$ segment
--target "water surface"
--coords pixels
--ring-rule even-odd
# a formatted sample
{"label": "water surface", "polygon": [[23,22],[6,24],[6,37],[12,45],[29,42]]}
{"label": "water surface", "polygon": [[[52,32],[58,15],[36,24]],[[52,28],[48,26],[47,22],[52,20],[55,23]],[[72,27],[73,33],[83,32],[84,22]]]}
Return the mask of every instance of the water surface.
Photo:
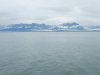
{"label": "water surface", "polygon": [[0,75],[100,75],[100,32],[0,32]]}

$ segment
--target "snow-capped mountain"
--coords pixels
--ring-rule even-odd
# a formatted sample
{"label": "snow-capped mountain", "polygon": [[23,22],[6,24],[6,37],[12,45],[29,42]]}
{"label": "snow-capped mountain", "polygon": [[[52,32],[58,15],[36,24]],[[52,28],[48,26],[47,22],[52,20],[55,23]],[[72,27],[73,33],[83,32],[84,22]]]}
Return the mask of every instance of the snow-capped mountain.
{"label": "snow-capped mountain", "polygon": [[24,32],[28,31],[32,31],[43,30],[48,29],[52,26],[43,24],[31,23],[33,24],[15,24],[9,25],[3,28],[2,31],[26,31]]}
{"label": "snow-capped mountain", "polygon": [[57,26],[54,27],[53,30],[57,30],[70,31],[78,31],[87,30],[82,26],[81,26],[78,24],[74,22],[72,23],[67,23],[61,24]]}
{"label": "snow-capped mountain", "polygon": [[29,24],[22,24],[24,23],[20,24],[14,24],[6,26],[1,29],[1,31],[6,31],[19,32],[28,32],[41,31],[86,31],[90,28],[88,28],[81,26],[75,22],[71,23],[66,23],[58,25],[51,25],[39,24],[35,23]]}

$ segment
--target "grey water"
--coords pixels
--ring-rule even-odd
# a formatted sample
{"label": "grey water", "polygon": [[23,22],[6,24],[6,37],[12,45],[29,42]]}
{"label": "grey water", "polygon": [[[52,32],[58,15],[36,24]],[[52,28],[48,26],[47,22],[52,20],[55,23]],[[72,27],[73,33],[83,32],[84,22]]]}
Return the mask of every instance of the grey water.
{"label": "grey water", "polygon": [[100,75],[100,32],[0,32],[0,75]]}

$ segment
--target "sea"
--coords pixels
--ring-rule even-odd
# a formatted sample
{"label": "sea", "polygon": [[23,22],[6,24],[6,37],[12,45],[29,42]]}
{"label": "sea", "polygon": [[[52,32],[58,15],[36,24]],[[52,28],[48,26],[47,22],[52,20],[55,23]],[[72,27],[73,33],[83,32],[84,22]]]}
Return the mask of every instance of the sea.
{"label": "sea", "polygon": [[100,75],[100,32],[0,32],[0,75]]}

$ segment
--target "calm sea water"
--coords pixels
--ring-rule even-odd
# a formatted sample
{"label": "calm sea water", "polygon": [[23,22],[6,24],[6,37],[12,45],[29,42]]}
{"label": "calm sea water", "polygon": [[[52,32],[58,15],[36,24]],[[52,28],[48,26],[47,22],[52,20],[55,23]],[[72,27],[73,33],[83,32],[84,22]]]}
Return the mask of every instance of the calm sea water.
{"label": "calm sea water", "polygon": [[0,32],[0,75],[100,75],[100,32]]}

